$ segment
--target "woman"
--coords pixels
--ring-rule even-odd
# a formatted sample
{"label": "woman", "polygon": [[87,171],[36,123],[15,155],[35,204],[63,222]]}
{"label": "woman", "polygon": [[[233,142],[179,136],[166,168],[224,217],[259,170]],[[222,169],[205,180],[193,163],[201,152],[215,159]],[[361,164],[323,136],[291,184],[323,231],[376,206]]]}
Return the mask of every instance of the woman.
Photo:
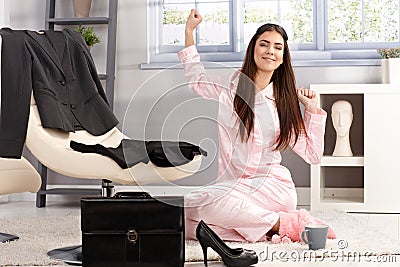
{"label": "woman", "polygon": [[[196,10],[192,10],[187,20],[185,32],[185,48],[177,54],[184,65],[186,79],[191,89],[198,94],[208,99],[213,99],[219,102],[218,122],[219,126],[218,179],[216,184],[191,193],[185,196],[186,235],[187,239],[194,239],[196,226],[203,219],[223,240],[256,242],[264,240],[277,234],[273,239],[289,238],[293,241],[300,241],[300,235],[307,223],[323,223],[312,217],[304,210],[296,211],[297,196],[290,172],[281,163],[280,149],[290,147],[308,163],[318,163],[323,153],[323,141],[327,112],[317,107],[316,93],[308,89],[296,89],[294,73],[292,68],[286,33],[282,27],[274,24],[265,24],[259,28],[249,43],[241,71],[235,72],[228,80],[218,77],[212,78],[206,74],[194,44],[193,31],[202,22],[202,17]],[[304,105],[304,120],[301,115],[299,101]],[[330,228],[329,237],[334,238],[334,232]]]}

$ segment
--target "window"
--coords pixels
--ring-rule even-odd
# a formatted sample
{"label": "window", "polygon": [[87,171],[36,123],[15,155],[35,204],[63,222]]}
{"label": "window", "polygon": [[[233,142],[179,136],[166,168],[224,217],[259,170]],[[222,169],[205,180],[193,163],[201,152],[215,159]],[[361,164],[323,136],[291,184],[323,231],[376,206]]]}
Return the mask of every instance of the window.
{"label": "window", "polygon": [[203,21],[199,26],[195,34],[196,44],[204,51],[232,51],[232,40],[231,31],[232,27],[231,18],[231,0],[214,1],[210,0],[193,1],[181,0],[164,0],[161,4],[160,10],[162,10],[162,23],[158,26],[162,29],[160,35],[160,52],[172,52],[182,48],[184,44],[184,34],[185,24],[190,11],[193,8],[199,10],[203,17]]}
{"label": "window", "polygon": [[[196,8],[203,15],[203,21],[195,32],[196,44],[204,59],[214,61],[241,61],[250,39],[259,26],[268,22],[276,23],[282,25],[288,33],[291,51],[307,51],[309,56],[318,53],[325,55],[342,51],[347,58],[357,52],[363,51],[367,58],[377,58],[376,48],[400,45],[400,30],[399,13],[400,5],[399,0],[218,0],[150,0],[150,36],[149,41],[150,61],[157,62],[176,61],[176,53],[184,47],[184,30],[187,17],[192,8]],[[353,53],[344,53],[350,49]],[[368,49],[369,53],[365,54]]]}
{"label": "window", "polygon": [[265,23],[270,22],[278,24],[284,27],[289,37],[289,42],[303,48],[315,48],[315,39],[313,33],[314,23],[313,4],[313,0],[303,0],[291,1],[287,0],[263,1],[246,0],[242,2],[244,7],[240,17],[240,23],[243,24],[244,44],[247,44],[259,26]]}
{"label": "window", "polygon": [[327,48],[375,48],[389,46],[390,44],[399,45],[399,0],[327,0],[327,16],[328,20],[327,25]]}

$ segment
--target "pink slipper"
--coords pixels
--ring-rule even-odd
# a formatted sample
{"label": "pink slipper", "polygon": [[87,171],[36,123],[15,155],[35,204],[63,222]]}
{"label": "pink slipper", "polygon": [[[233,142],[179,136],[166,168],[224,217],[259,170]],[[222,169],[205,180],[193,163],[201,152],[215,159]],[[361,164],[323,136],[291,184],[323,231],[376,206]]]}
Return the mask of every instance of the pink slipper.
{"label": "pink slipper", "polygon": [[279,235],[275,234],[274,234],[271,239],[271,242],[274,244],[281,243],[281,237]]}
{"label": "pink slipper", "polygon": [[[304,230],[306,225],[315,224],[322,224],[329,225],[321,220],[312,216],[304,209],[299,209],[301,210],[296,210],[288,212],[280,212],[280,225],[279,234],[281,238],[285,237],[289,237],[293,242],[302,242],[301,235],[302,231]],[[335,232],[331,226],[329,226],[328,233],[328,238],[332,239],[336,238]]]}
{"label": "pink slipper", "polygon": [[287,236],[283,236],[282,239],[278,234],[274,234],[271,239],[271,241],[273,244],[284,243],[292,243],[291,239]]}

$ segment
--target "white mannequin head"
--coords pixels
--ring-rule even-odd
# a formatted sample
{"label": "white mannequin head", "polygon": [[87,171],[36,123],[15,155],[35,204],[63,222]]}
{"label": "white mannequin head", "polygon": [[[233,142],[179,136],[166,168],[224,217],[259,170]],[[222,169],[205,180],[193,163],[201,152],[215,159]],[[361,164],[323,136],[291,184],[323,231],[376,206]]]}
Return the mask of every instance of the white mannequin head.
{"label": "white mannequin head", "polygon": [[331,113],[333,125],[336,131],[337,135],[337,136],[342,137],[348,135],[353,119],[353,117],[352,106],[350,102],[343,100],[339,100],[333,103],[331,110],[332,114]]}

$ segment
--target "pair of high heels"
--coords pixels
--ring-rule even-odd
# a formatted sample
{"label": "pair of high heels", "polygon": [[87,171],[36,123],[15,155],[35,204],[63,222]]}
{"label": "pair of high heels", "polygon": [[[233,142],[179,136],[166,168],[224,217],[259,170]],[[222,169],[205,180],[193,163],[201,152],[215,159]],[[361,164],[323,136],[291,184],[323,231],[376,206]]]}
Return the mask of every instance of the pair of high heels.
{"label": "pair of high heels", "polygon": [[224,243],[220,238],[213,230],[209,228],[205,222],[201,220],[196,229],[196,236],[202,248],[204,257],[204,263],[207,267],[207,248],[210,247],[219,254],[223,261],[226,266],[235,267],[244,267],[252,265],[258,263],[258,257],[255,251],[241,248],[231,248]]}

